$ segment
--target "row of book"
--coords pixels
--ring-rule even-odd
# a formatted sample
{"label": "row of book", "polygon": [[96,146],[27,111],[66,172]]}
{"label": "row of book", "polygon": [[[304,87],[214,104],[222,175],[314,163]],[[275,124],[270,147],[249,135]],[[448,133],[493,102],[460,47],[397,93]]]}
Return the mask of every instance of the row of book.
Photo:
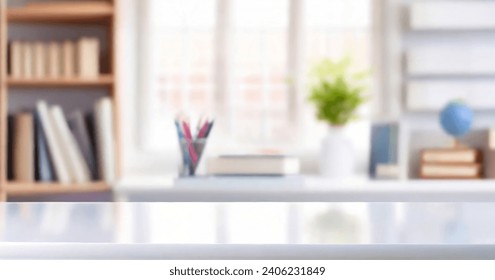
{"label": "row of book", "polygon": [[113,121],[113,107],[110,98],[106,97],[99,100],[95,103],[93,112],[86,114],[80,111],[74,111],[66,117],[61,107],[57,105],[50,106],[44,101],[38,101],[35,110],[22,112],[9,116],[8,139],[9,150],[8,161],[8,179],[17,182],[58,182],[64,184],[89,182],[95,180],[101,180],[111,184],[115,178],[115,141]]}
{"label": "row of book", "polygon": [[77,77],[85,79],[93,79],[97,78],[100,72],[100,48],[98,38],[83,37],[77,41],[51,42],[39,42],[13,41],[10,43],[9,56],[10,73],[11,77],[18,79],[49,79],[72,78]]}

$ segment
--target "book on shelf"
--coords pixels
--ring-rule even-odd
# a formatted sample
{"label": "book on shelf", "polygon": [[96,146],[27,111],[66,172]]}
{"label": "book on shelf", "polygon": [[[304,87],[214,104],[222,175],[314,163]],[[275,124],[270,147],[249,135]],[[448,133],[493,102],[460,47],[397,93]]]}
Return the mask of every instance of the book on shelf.
{"label": "book on shelf", "polygon": [[100,163],[98,159],[98,154],[97,150],[98,146],[96,137],[96,133],[95,116],[94,112],[91,112],[84,114],[84,121],[88,130],[88,134],[90,143],[93,148],[95,162],[96,170],[95,172],[96,178],[101,178],[100,171]]}
{"label": "book on shelf", "polygon": [[52,79],[56,79],[61,77],[61,58],[62,54],[61,49],[59,43],[55,42],[50,42],[48,46],[48,77]]}
{"label": "book on shelf", "polygon": [[62,73],[64,78],[72,78],[76,76],[76,46],[74,42],[70,41],[65,41],[63,42],[62,51],[62,56],[63,66]]}
{"label": "book on shelf", "polygon": [[32,113],[23,112],[15,115],[14,124],[13,147],[13,179],[18,182],[34,182],[34,125]]}
{"label": "book on shelf", "polygon": [[420,168],[420,177],[424,179],[480,179],[482,176],[482,164],[478,163],[452,164],[442,163],[423,163]]}
{"label": "book on shelf", "polygon": [[33,74],[35,79],[42,79],[46,77],[47,64],[45,58],[46,58],[45,53],[46,51],[43,43],[41,42],[35,42],[33,46],[34,52],[34,74]]}
{"label": "book on shelf", "polygon": [[23,75],[23,68],[24,64],[23,60],[24,54],[24,49],[23,51],[24,46],[23,42],[17,41],[12,41],[10,47],[10,66],[11,76],[14,78],[21,78]]}
{"label": "book on shelf", "polygon": [[399,164],[386,164],[380,163],[376,165],[375,178],[378,179],[392,179],[396,180],[399,179],[400,175],[400,169],[398,165]]}
{"label": "book on shelf", "polygon": [[13,136],[14,128],[14,115],[9,114],[7,117],[7,170],[7,178],[10,182],[10,180],[14,180],[14,171],[13,173],[14,165],[13,161],[14,157],[14,146],[13,142],[14,138]]}
{"label": "book on shelf", "polygon": [[53,121],[56,134],[61,145],[60,147],[63,151],[64,159],[69,171],[72,182],[81,183],[89,182],[91,178],[89,169],[79,148],[74,137],[71,133],[63,112],[60,106],[52,106],[50,109],[50,113]]}
{"label": "book on shelf", "polygon": [[99,64],[99,43],[98,39],[94,38],[83,37],[79,40],[77,44],[78,52],[78,74],[80,78],[87,79],[93,79],[98,77],[100,65]]}
{"label": "book on shelf", "polygon": [[421,157],[421,161],[427,163],[473,163],[481,161],[481,153],[479,150],[466,148],[442,148],[440,149],[427,149],[422,151]]}
{"label": "book on shelf", "polygon": [[99,171],[101,178],[106,182],[111,183],[115,181],[116,174],[115,151],[115,142],[113,116],[113,107],[110,98],[106,97],[96,102],[94,110],[96,146]]}
{"label": "book on shelf", "polygon": [[394,123],[378,123],[371,126],[371,145],[369,168],[369,176],[372,178],[378,178],[377,173],[377,169],[379,165],[384,165],[397,164],[398,160],[398,124]]}
{"label": "book on shelf", "polygon": [[53,122],[47,103],[44,101],[38,101],[36,108],[38,114],[39,114],[43,130],[46,136],[48,144],[51,159],[52,159],[57,180],[59,182],[63,184],[67,184],[71,182],[70,174],[64,158],[64,152],[61,148],[61,144],[58,138],[54,122]]}
{"label": "book on shelf", "polygon": [[33,55],[34,57],[34,52],[32,44],[24,42],[23,44],[22,51],[23,56],[22,61],[23,62],[22,69],[22,77],[27,79],[31,79],[35,76],[33,74],[34,67],[34,63]]}
{"label": "book on shelf", "polygon": [[80,148],[85,161],[90,171],[92,180],[96,180],[98,176],[95,151],[94,146],[90,138],[90,133],[86,122],[83,113],[80,111],[75,111],[68,116],[68,123],[71,131],[74,136],[77,143]]}
{"label": "book on shelf", "polygon": [[43,182],[51,182],[56,180],[55,173],[52,160],[51,159],[48,144],[45,133],[42,127],[41,119],[38,112],[35,110],[33,114],[34,118],[35,132],[35,177],[36,181]]}
{"label": "book on shelf", "polygon": [[213,175],[280,175],[278,176],[287,175],[294,175],[299,173],[300,169],[300,163],[298,158],[294,156],[280,155],[225,155],[207,159],[207,173]]}

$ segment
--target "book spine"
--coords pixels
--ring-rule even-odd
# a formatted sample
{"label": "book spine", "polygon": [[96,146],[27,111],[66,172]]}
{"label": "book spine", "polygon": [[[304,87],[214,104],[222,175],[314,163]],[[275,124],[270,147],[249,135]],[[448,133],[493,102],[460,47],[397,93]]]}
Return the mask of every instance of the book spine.
{"label": "book spine", "polygon": [[46,77],[46,56],[45,47],[43,43],[41,42],[35,42],[34,45],[34,78],[37,79],[42,79]]}
{"label": "book spine", "polygon": [[50,155],[53,162],[54,167],[56,175],[58,181],[63,184],[67,184],[71,182],[71,176],[69,172],[68,167],[64,159],[63,151],[62,150],[55,130],[55,126],[51,116],[50,115],[47,104],[43,101],[39,101],[37,104],[37,111],[40,117],[43,130],[45,133],[49,148]]}
{"label": "book spine", "polygon": [[91,173],[91,177],[93,180],[97,180],[97,169],[94,148],[91,142],[90,137],[89,130],[85,122],[84,117],[82,113],[78,111],[74,113],[68,118],[69,126],[74,137],[77,143],[80,148],[85,161],[88,166]]}
{"label": "book spine", "polygon": [[22,77],[26,79],[32,79],[34,75],[33,74],[33,64],[34,66],[33,59],[33,48],[32,44],[28,42],[24,42],[23,45],[23,58]]}
{"label": "book spine", "polygon": [[35,111],[34,115],[35,127],[35,180],[43,182],[48,182],[55,181],[55,173],[52,161],[50,155],[49,149],[45,133],[43,130],[39,113]]}
{"label": "book spine", "polygon": [[99,172],[103,180],[109,183],[115,182],[115,148],[113,130],[113,111],[111,101],[109,98],[103,98],[97,102],[95,106],[95,118],[98,160],[98,164],[100,169]]}
{"label": "book spine", "polygon": [[93,156],[95,160],[94,165],[95,163],[95,175],[94,179],[97,180],[102,178],[101,174],[100,173],[100,166],[98,158],[98,151],[96,135],[95,113],[94,112],[90,112],[85,115],[84,118],[85,123],[88,130],[88,134],[91,146],[93,147]]}
{"label": "book spine", "polygon": [[65,41],[63,45],[63,76],[66,78],[71,78],[75,76],[76,74],[76,70],[75,59],[76,61],[75,45],[73,42],[69,41]]}
{"label": "book spine", "polygon": [[18,182],[34,182],[34,142],[33,144],[34,134],[33,117],[31,113],[20,113],[15,116],[15,123],[13,147],[14,153],[14,180]]}
{"label": "book spine", "polygon": [[7,149],[8,147],[7,156],[7,176],[8,180],[14,180],[14,174],[13,170],[14,165],[13,160],[14,162],[14,152],[13,154],[14,148],[14,136],[13,138],[14,132],[14,116],[12,115],[8,115],[7,120],[7,128],[8,138]]}
{"label": "book spine", "polygon": [[59,44],[56,42],[50,42],[49,45],[49,52],[48,75],[50,78],[55,79],[59,78],[61,73],[60,65],[61,65],[60,61],[61,53]]}
{"label": "book spine", "polygon": [[390,148],[390,126],[387,124],[380,124],[372,126],[371,139],[371,145],[370,162],[369,171],[370,177],[375,178],[376,176],[376,168],[378,164],[382,164],[389,163],[390,155],[389,156]]}
{"label": "book spine", "polygon": [[11,54],[10,52],[11,57],[10,61],[11,63],[10,67],[11,71],[11,76],[16,79],[19,79],[23,77],[23,49],[24,45],[22,42],[18,41],[13,41],[11,44]]}
{"label": "book spine", "polygon": [[70,132],[66,119],[60,106],[54,106],[49,110],[53,118],[61,145],[64,151],[65,159],[73,178],[76,183],[84,183],[90,181],[90,173],[88,168],[74,138]]}

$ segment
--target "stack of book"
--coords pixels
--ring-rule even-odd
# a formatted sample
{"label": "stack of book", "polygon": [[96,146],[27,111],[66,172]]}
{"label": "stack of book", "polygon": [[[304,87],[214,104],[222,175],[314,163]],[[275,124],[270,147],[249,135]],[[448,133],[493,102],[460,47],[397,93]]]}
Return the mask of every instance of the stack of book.
{"label": "stack of book", "polygon": [[97,38],[88,38],[84,37],[75,42],[71,41],[57,42],[35,42],[15,41],[11,42],[9,56],[10,74],[13,79],[50,79],[71,78],[96,79],[100,73],[99,42]]}
{"label": "stack of book", "polygon": [[86,114],[80,111],[73,112],[66,118],[61,107],[57,105],[49,106],[45,101],[38,101],[35,111],[25,111],[9,116],[9,125],[8,130],[9,140],[8,171],[9,179],[18,182],[59,182],[63,184],[78,183],[85,183],[95,180],[102,180],[111,184],[115,178],[115,141],[113,125],[113,113],[112,104],[109,98],[102,98],[95,103],[94,112]]}
{"label": "stack of book", "polygon": [[420,174],[420,178],[427,179],[480,179],[483,174],[482,154],[479,150],[468,148],[445,148],[441,149],[426,149],[421,152]]}

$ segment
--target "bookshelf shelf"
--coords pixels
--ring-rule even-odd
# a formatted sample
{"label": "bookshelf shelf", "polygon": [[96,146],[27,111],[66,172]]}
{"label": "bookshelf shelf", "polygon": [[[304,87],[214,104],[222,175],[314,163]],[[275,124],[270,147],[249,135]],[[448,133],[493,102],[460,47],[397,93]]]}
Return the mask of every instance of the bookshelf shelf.
{"label": "bookshelf shelf", "polygon": [[97,5],[86,5],[75,8],[68,6],[58,9],[39,9],[28,7],[24,8],[9,8],[6,13],[8,22],[27,23],[102,23],[109,22],[114,12],[113,6],[108,3],[102,3]]}
{"label": "bookshelf shelf", "polygon": [[[113,132],[115,136],[115,158],[117,179],[120,171],[119,160],[120,145],[118,116],[120,111],[118,99],[118,91],[115,83],[118,72],[116,55],[117,39],[116,32],[118,21],[116,12],[119,0],[83,1],[29,1],[22,7],[11,7],[7,5],[8,0],[0,0],[0,202],[7,200],[9,196],[21,196],[84,193],[107,192],[112,190],[112,185],[100,181],[81,184],[39,183],[41,182],[24,183],[13,181],[8,178],[7,171],[9,164],[7,153],[8,149],[8,140],[7,119],[10,110],[8,100],[17,98],[15,93],[9,96],[12,88],[28,88],[32,90],[58,88],[80,88],[85,90],[88,94],[97,93],[104,89],[113,106]],[[12,25],[18,23],[26,23],[25,29],[40,23],[45,24],[68,25],[69,32],[72,25],[79,25],[94,24],[101,36],[94,35],[96,30],[90,30],[93,34],[89,35],[82,32],[76,36],[82,37],[93,36],[99,40],[101,45],[105,46],[105,50],[100,49],[100,63],[108,64],[105,73],[100,75],[97,79],[67,78],[18,79],[8,75],[9,64],[9,43],[17,37],[16,28],[11,29]],[[73,38],[75,34],[65,32],[67,37]],[[42,37],[35,40],[44,41]],[[50,102],[57,104],[56,100]]]}
{"label": "bookshelf shelf", "polygon": [[64,185],[56,183],[24,183],[8,182],[4,188],[4,192],[9,196],[24,196],[31,195],[54,194],[67,194],[76,193],[99,192],[106,192],[111,190],[111,186],[106,183],[102,182],[96,182],[81,184],[76,184]]}
{"label": "bookshelf shelf", "polygon": [[52,79],[29,80],[23,79],[16,79],[9,76],[7,80],[7,84],[12,87],[99,87],[110,86],[114,84],[114,80],[112,75],[102,75],[97,79],[88,79],[74,78]]}

